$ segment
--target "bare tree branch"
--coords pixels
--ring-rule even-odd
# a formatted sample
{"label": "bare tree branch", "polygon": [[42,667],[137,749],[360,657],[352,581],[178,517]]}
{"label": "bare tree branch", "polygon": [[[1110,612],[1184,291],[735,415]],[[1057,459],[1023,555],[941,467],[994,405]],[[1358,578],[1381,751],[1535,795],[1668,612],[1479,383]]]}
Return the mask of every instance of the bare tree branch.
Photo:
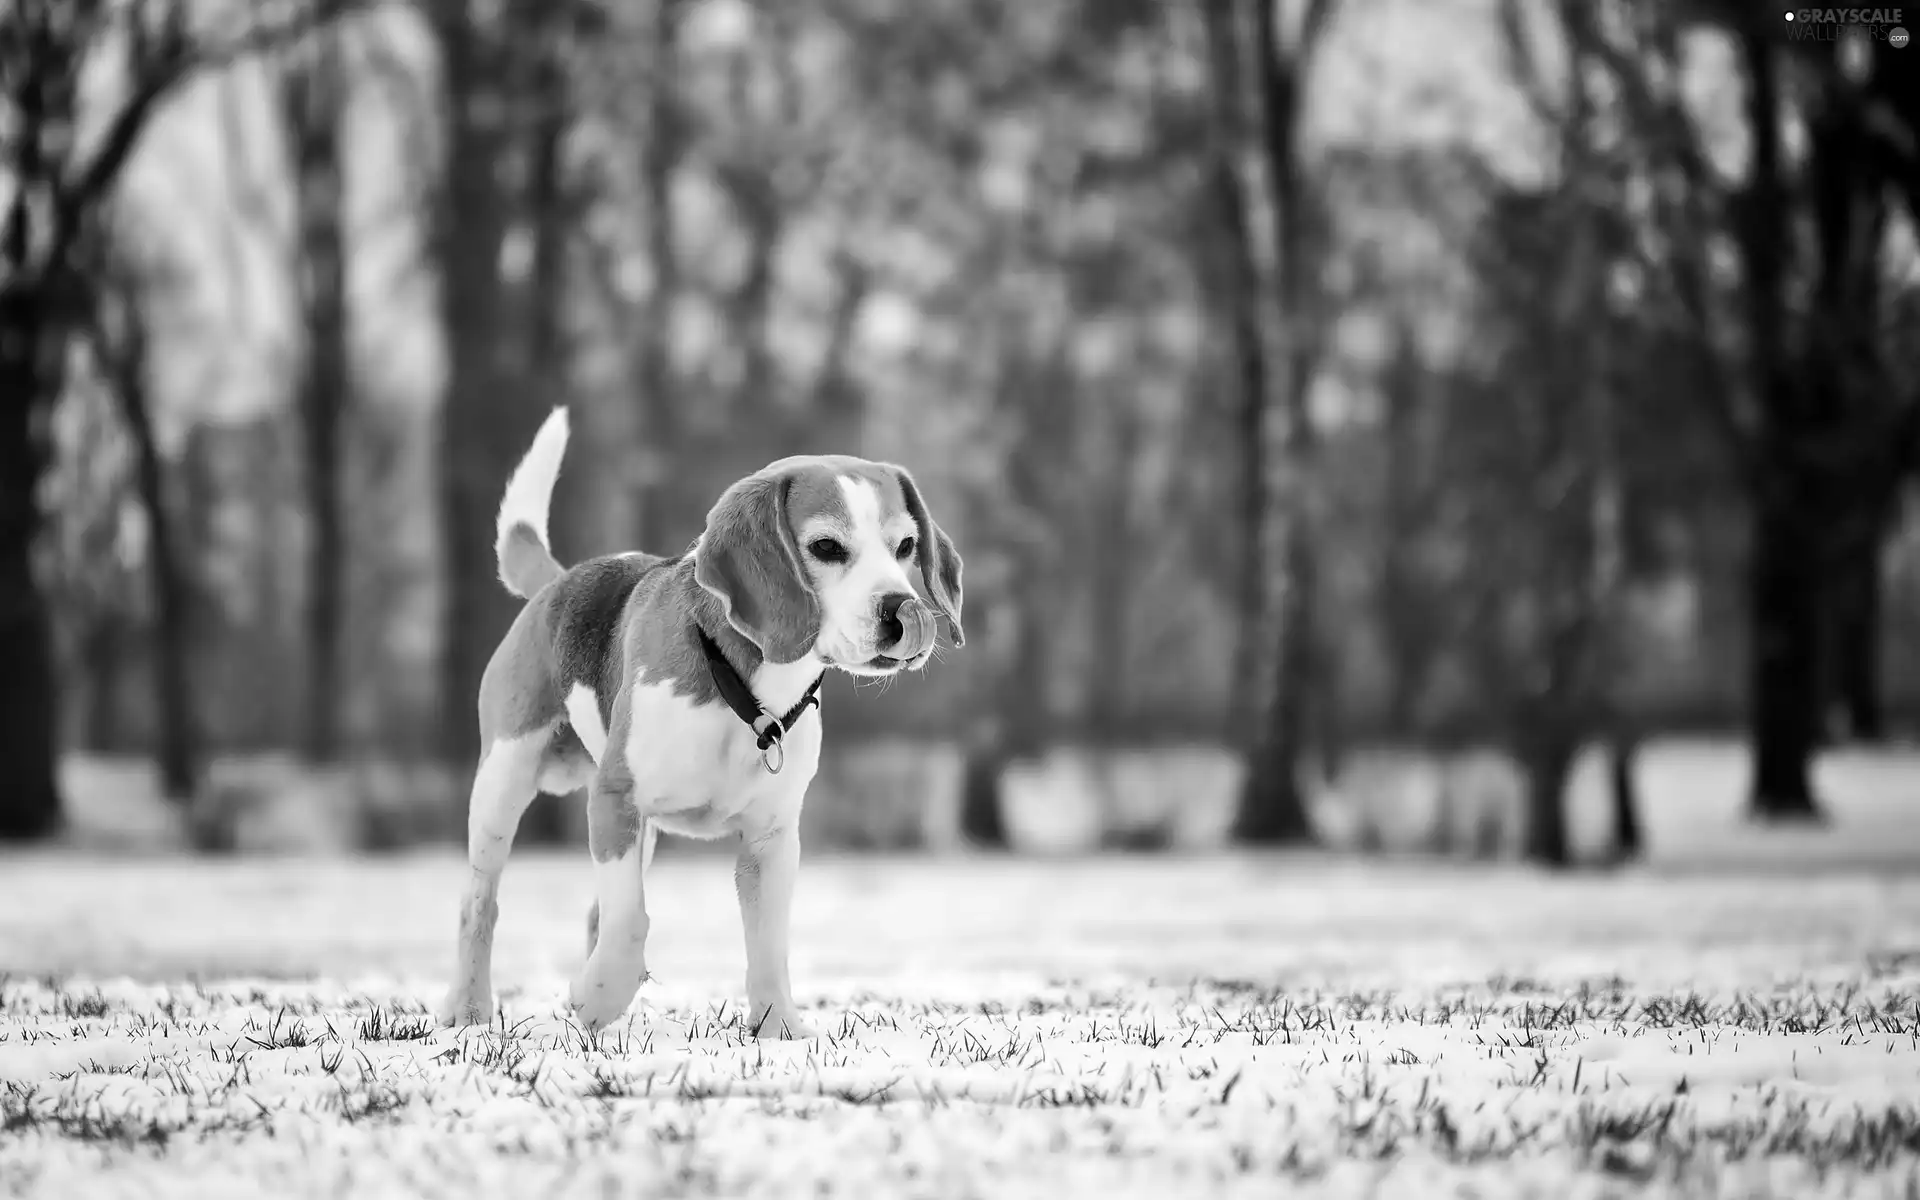
{"label": "bare tree branch", "polygon": [[[1743,401],[1746,392],[1722,358],[1708,257],[1717,223],[1711,210],[1728,193],[1727,185],[1706,160],[1698,130],[1677,87],[1680,74],[1676,28],[1670,13],[1655,11],[1644,47],[1621,47],[1601,34],[1592,20],[1574,20],[1567,25],[1572,51],[1602,68],[1616,86],[1628,120],[1638,127],[1649,149],[1648,173],[1653,176],[1656,222],[1663,234],[1658,263],[1642,255],[1649,266],[1662,266],[1692,332],[1705,408],[1721,433],[1742,479],[1751,482],[1758,418]],[[1659,67],[1660,83],[1655,83],[1649,64]]]}
{"label": "bare tree branch", "polygon": [[1524,97],[1536,120],[1549,127],[1559,126],[1563,116],[1549,96],[1541,66],[1527,35],[1528,13],[1536,11],[1533,5],[1524,4],[1519,0],[1501,0],[1497,13],[1504,54],[1509,75]]}
{"label": "bare tree branch", "polygon": [[1319,44],[1330,25],[1337,6],[1336,0],[1308,0],[1308,5],[1303,17],[1296,45],[1298,60],[1303,64],[1311,62]]}
{"label": "bare tree branch", "polygon": [[46,263],[55,267],[64,261],[87,214],[115,183],[148,125],[164,101],[197,72],[223,68],[248,57],[297,42],[330,21],[378,2],[369,0],[298,6],[291,18],[252,25],[237,36],[210,43],[197,43],[187,28],[186,0],[170,0],[156,31],[142,19],[148,6],[142,5],[128,12],[130,92],[107,119],[94,152],[56,184]]}

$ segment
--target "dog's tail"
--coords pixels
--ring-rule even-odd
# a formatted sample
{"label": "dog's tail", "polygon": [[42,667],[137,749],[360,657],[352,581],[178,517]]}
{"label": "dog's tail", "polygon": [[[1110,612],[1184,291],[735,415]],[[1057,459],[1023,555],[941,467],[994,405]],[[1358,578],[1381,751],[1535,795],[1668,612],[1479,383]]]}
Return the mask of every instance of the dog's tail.
{"label": "dog's tail", "polygon": [[499,576],[508,591],[521,598],[529,598],[565,571],[551,552],[548,532],[550,501],[569,436],[569,417],[566,407],[556,407],[541,425],[527,451],[508,481],[497,517],[496,552]]}

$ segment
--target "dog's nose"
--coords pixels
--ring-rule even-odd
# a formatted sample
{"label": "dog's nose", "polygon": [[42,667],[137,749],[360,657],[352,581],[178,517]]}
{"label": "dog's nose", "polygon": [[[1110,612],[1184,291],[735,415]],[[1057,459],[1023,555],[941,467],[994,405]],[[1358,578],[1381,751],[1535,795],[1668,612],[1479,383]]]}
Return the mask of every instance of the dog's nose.
{"label": "dog's nose", "polygon": [[880,642],[883,647],[892,645],[898,641],[904,633],[904,627],[899,618],[899,612],[903,604],[914,597],[909,593],[895,592],[881,596],[878,609]]}
{"label": "dog's nose", "polygon": [[930,623],[924,619],[924,607],[913,593],[897,592],[884,595],[879,602],[879,648],[893,657],[912,658],[925,649],[924,627]]}

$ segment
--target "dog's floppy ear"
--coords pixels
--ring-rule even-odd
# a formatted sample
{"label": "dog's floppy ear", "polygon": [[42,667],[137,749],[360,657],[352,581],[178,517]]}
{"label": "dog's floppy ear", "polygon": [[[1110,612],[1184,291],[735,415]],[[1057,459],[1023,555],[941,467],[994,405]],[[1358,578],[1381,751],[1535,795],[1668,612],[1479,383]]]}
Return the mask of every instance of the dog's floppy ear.
{"label": "dog's floppy ear", "polygon": [[910,473],[896,465],[894,469],[901,486],[906,506],[916,523],[919,546],[918,555],[923,583],[930,599],[948,620],[953,644],[957,647],[966,645],[961,619],[963,595],[962,584],[962,560],[951,539],[933,519]]}
{"label": "dog's floppy ear", "polygon": [[813,647],[820,625],[819,603],[805,575],[788,517],[788,498],[793,481],[791,473],[749,476],[728,488],[709,512],[705,529],[694,552],[695,582],[720,600],[730,626],[757,645],[769,663],[795,662]]}

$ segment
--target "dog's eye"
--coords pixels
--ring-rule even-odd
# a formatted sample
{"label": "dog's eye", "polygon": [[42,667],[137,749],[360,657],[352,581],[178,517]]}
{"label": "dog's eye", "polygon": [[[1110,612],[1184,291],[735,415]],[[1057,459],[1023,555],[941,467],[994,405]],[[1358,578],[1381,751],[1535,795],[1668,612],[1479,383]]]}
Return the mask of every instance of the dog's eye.
{"label": "dog's eye", "polygon": [[903,561],[911,558],[914,552],[916,543],[912,535],[902,539],[896,550],[896,557]]}
{"label": "dog's eye", "polygon": [[849,556],[845,547],[838,541],[832,538],[823,537],[815,539],[809,543],[809,550],[817,560],[829,563],[845,562]]}

